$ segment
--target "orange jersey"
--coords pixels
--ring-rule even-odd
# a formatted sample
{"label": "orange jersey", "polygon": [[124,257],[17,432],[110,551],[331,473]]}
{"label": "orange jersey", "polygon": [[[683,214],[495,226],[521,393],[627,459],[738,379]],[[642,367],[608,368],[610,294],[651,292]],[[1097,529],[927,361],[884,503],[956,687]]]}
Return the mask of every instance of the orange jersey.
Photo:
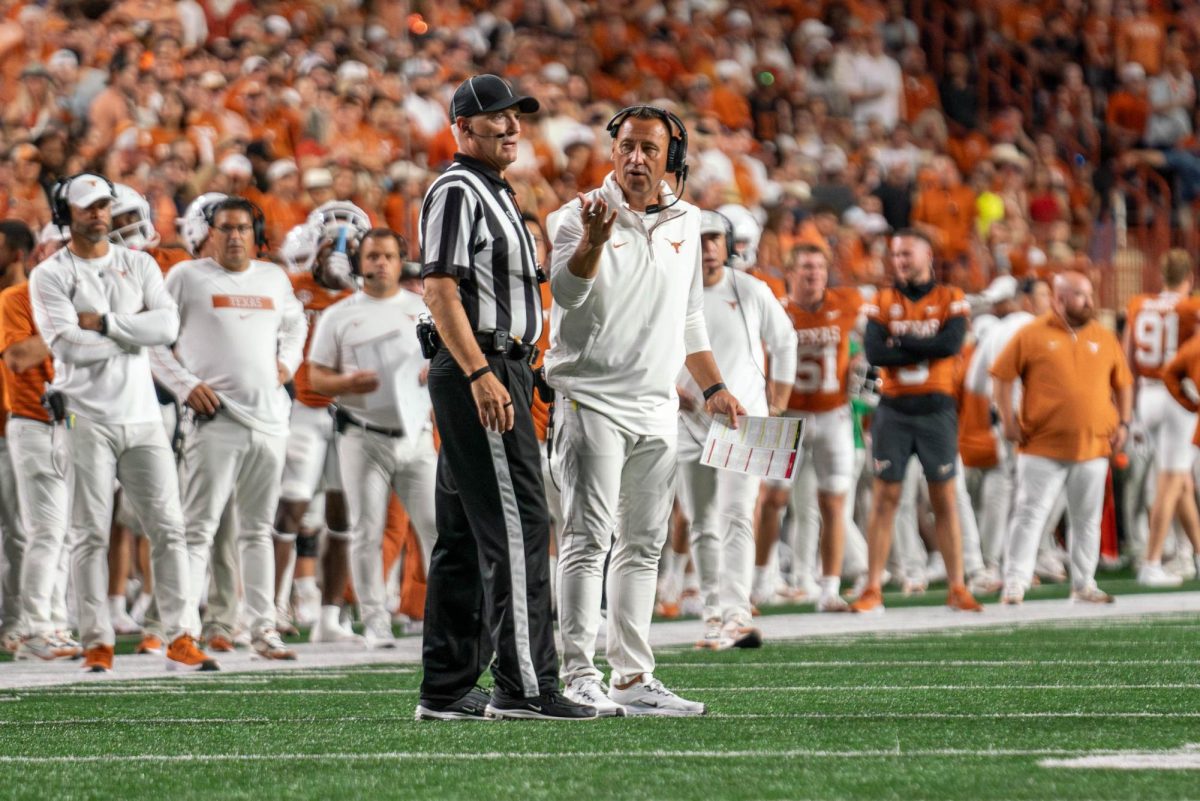
{"label": "orange jersey", "polygon": [[[1176,401],[1193,414],[1199,410],[1195,401],[1184,388],[1183,379],[1190,379],[1194,385],[1200,387],[1200,337],[1187,340],[1175,356],[1164,368],[1162,373],[1164,384]],[[1193,436],[1193,444],[1200,446],[1200,425],[1198,425]]]}
{"label": "orange jersey", "polygon": [[330,290],[320,285],[308,271],[290,276],[295,295],[304,308],[308,325],[307,337],[304,350],[305,359],[294,377],[296,397],[302,404],[314,408],[324,408],[332,404],[333,399],[314,391],[309,381],[307,355],[311,346],[314,333],[320,314],[334,303],[350,295],[350,290]]}
{"label": "orange jersey", "polygon": [[[542,304],[543,325],[541,337],[536,344],[540,354],[534,366],[536,370],[544,361],[544,355],[549,346],[550,326],[550,308],[552,299],[549,281],[540,285]],[[533,396],[531,411],[536,435],[539,441],[545,441],[549,422],[549,405],[543,402],[535,389]]]}
{"label": "orange jersey", "polygon": [[748,269],[744,272],[766,283],[771,290],[773,295],[786,307],[789,302],[788,292],[784,281],[780,278],[772,274],[761,268],[756,266]]}
{"label": "orange jersey", "polygon": [[848,402],[848,388],[850,335],[855,328],[864,300],[856,288],[828,288],[824,298],[816,311],[807,311],[793,303],[786,307],[798,335],[798,355],[796,376],[788,405],[791,410],[813,412],[824,412],[843,406]]}
{"label": "orange jersey", "polygon": [[184,249],[177,247],[160,247],[149,248],[146,252],[153,257],[164,277],[176,264],[193,258]]}
{"label": "orange jersey", "polygon": [[1150,379],[1161,379],[1164,367],[1171,362],[1181,345],[1192,337],[1200,320],[1200,298],[1185,297],[1175,292],[1165,291],[1156,295],[1138,295],[1130,300],[1127,310],[1127,336],[1131,345],[1133,371],[1138,376]]}
{"label": "orange jersey", "polygon": [[985,469],[995,468],[998,464],[998,444],[991,422],[990,400],[987,396],[972,392],[966,388],[964,380],[974,349],[974,344],[965,345],[956,362],[955,380],[958,393],[959,451],[965,467]]}
{"label": "orange jersey", "polygon": [[[49,422],[50,416],[41,403],[41,397],[46,387],[53,379],[53,362],[48,356],[41,364],[19,373],[13,373],[6,365],[0,366],[0,383],[6,391],[8,398],[7,407],[14,415]],[[17,343],[38,335],[33,317],[28,282],[0,291],[0,353]]]}
{"label": "orange jersey", "polygon": [[[969,309],[962,289],[938,283],[929,293],[914,302],[897,289],[891,287],[880,290],[875,302],[865,307],[868,319],[883,326],[890,336],[899,337],[905,335],[927,338],[935,336],[947,322],[956,317],[965,317]],[[938,394],[955,397],[954,371],[957,355],[944,358],[927,360],[903,367],[880,367],[882,381],[882,397],[891,397]]]}

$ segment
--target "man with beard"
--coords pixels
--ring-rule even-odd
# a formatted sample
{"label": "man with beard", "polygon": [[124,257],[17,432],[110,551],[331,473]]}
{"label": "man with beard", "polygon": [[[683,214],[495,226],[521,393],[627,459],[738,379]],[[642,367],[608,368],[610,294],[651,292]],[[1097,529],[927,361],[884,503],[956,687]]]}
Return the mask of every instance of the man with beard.
{"label": "man with beard", "polygon": [[[1094,319],[1094,296],[1091,281],[1078,272],[1066,272],[1054,278],[1052,311],[1034,320],[1016,334],[990,370],[995,380],[994,397],[1006,438],[1017,445],[1017,493],[1007,552],[1003,603],[1019,604],[1031,584],[1038,543],[1056,497],[1066,487],[1072,601],[1090,603],[1112,603],[1112,597],[1097,587],[1094,577],[1099,558],[1100,524],[1109,456],[1122,450],[1132,416],[1132,377],[1117,337]],[[1019,379],[1024,391],[1019,415],[1014,410],[1012,384]]]}

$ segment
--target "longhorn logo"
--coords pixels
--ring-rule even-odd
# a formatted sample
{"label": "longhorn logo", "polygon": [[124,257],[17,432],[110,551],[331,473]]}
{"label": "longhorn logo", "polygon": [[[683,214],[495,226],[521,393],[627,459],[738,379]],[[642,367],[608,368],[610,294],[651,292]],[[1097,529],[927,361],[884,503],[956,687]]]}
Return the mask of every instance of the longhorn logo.
{"label": "longhorn logo", "polygon": [[672,241],[668,239],[668,243],[673,247],[676,253],[680,253],[681,246],[683,245],[686,240],[677,242]]}

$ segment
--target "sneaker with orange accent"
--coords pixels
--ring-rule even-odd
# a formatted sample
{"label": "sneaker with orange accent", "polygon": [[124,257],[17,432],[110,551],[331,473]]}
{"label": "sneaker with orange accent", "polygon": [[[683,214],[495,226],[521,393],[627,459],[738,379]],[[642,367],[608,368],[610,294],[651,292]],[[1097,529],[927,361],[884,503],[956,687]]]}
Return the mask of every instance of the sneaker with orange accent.
{"label": "sneaker with orange accent", "polygon": [[973,596],[964,584],[954,584],[949,587],[946,599],[946,606],[953,610],[960,611],[979,612],[983,612],[983,607]]}
{"label": "sneaker with orange accent", "polygon": [[205,642],[205,647],[209,650],[216,652],[230,653],[235,651],[235,645],[232,639],[222,634],[214,634],[207,638]]}
{"label": "sneaker with orange accent", "polygon": [[110,645],[101,644],[86,649],[84,653],[84,663],[83,668],[85,672],[94,673],[107,673],[112,671],[113,667],[114,648]]}
{"label": "sneaker with orange accent", "polygon": [[172,641],[166,652],[165,662],[167,670],[216,671],[220,669],[216,660],[211,658],[198,647],[194,638],[190,635],[184,634]]}
{"label": "sneaker with orange accent", "polygon": [[135,649],[135,654],[142,655],[163,655],[165,648],[163,640],[156,635],[147,633],[143,635],[141,641]]}
{"label": "sneaker with orange accent", "polygon": [[862,613],[879,614],[883,613],[885,609],[880,588],[872,586],[867,586],[853,603],[850,604],[850,611],[857,613]]}
{"label": "sneaker with orange accent", "polygon": [[660,601],[656,606],[656,614],[667,619],[675,619],[679,617],[681,613],[680,607],[678,603],[673,601]]}

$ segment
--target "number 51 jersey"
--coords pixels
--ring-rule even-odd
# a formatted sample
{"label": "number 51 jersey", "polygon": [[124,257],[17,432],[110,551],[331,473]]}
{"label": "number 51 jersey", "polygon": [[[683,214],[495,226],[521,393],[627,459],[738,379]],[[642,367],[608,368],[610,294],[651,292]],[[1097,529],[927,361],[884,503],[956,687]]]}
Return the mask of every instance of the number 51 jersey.
{"label": "number 51 jersey", "polygon": [[[911,336],[921,338],[932,338],[953,318],[966,316],[970,310],[961,289],[938,283],[928,293],[916,300],[910,298],[896,288],[890,287],[880,290],[875,302],[866,306],[865,311],[869,321],[882,325],[891,337]],[[881,396],[886,397],[939,394],[956,397],[954,376],[956,355],[944,358],[924,360],[904,367],[880,367],[882,381]]]}
{"label": "number 51 jersey", "polygon": [[823,412],[835,409],[848,403],[849,346],[864,300],[856,287],[827,288],[823,301],[815,311],[808,311],[791,302],[786,306],[798,336],[798,354],[796,376],[789,402],[789,409],[794,411]]}

